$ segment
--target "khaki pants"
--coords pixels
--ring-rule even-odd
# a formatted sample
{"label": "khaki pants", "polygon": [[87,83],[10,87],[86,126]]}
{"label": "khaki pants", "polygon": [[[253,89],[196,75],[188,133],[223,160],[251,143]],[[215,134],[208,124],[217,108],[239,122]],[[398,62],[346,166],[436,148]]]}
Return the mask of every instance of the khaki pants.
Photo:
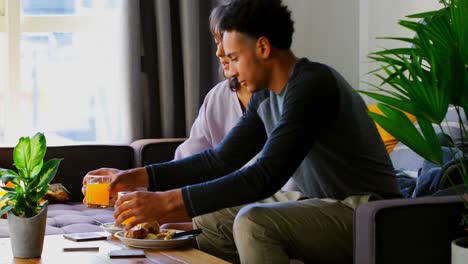
{"label": "khaki pants", "polygon": [[201,250],[234,263],[288,263],[290,258],[300,259],[308,263],[352,263],[353,210],[360,204],[368,201],[370,195],[360,196],[351,196],[344,200],[324,199],[311,199],[297,200],[301,197],[295,192],[279,192],[272,197],[257,203],[225,209],[212,213],[193,218],[195,228],[203,228],[203,232],[197,239],[198,245]]}

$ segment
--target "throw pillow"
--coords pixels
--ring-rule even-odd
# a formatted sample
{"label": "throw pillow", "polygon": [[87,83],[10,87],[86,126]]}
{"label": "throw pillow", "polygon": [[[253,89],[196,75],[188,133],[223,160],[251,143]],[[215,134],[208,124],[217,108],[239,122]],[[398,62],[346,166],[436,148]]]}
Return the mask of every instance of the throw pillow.
{"label": "throw pillow", "polygon": [[46,194],[45,199],[50,203],[64,203],[68,201],[70,192],[67,189],[67,188],[60,183],[56,183],[52,184],[49,184],[49,189]]}
{"label": "throw pillow", "polygon": [[390,153],[390,158],[395,169],[399,171],[403,172],[407,175],[417,178],[419,170],[422,166],[425,160],[419,155],[402,143],[398,142],[394,149],[392,153]]}
{"label": "throw pillow", "polygon": [[[399,142],[399,141],[385,130],[379,125],[376,122],[375,124],[382,139],[384,143],[388,153],[391,153]],[[372,105],[368,105],[368,110],[371,112],[383,115],[383,114],[377,106],[377,105],[373,104]],[[412,122],[415,122],[416,118],[412,115],[407,113],[405,113]]]}

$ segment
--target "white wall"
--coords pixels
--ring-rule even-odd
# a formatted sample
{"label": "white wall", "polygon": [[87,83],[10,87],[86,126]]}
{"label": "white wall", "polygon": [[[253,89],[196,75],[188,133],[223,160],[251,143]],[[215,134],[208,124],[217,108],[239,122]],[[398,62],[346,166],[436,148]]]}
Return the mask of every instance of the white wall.
{"label": "white wall", "polygon": [[292,13],[292,17],[295,22],[295,32],[293,38],[293,42],[292,49],[298,57],[307,57],[311,60],[327,64],[333,67],[343,74],[346,79],[354,86],[358,84],[359,68],[358,62],[359,50],[359,39],[358,30],[359,26],[358,7],[358,0],[282,0],[290,9]]}
{"label": "white wall", "polygon": [[365,74],[377,68],[379,64],[373,63],[369,63],[367,56],[370,52],[381,50],[384,48],[408,47],[408,44],[399,41],[376,39],[380,37],[414,37],[413,33],[402,26],[398,25],[398,21],[403,20],[410,20],[405,16],[413,14],[439,9],[443,7],[437,0],[360,0],[360,53],[359,57],[360,63],[360,68],[359,73],[361,82],[370,82],[374,84],[378,83],[375,77]]}
{"label": "white wall", "polygon": [[367,58],[370,51],[374,51],[379,47],[391,48],[402,43],[382,40],[376,40],[376,37],[395,36],[404,36],[411,37],[410,32],[397,24],[399,20],[404,19],[406,15],[442,8],[437,0],[282,0],[290,8],[295,25],[295,31],[292,49],[298,57],[307,57],[311,60],[328,64],[341,72],[354,88],[363,88],[362,82],[371,80],[366,74],[371,68]]}

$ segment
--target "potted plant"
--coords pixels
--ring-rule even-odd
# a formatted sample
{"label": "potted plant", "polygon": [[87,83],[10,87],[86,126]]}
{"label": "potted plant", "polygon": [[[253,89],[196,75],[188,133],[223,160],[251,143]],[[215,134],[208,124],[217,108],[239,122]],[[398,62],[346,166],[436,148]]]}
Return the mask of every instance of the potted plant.
{"label": "potted plant", "polygon": [[26,137],[21,137],[14,149],[13,155],[14,165],[18,171],[4,169],[0,169],[0,176],[3,183],[8,183],[13,184],[13,187],[0,186],[6,192],[0,199],[1,203],[3,200],[3,205],[0,209],[0,215],[8,212],[8,219],[13,256],[20,258],[29,258],[41,256],[47,216],[47,201],[43,199],[47,192],[49,187],[49,183],[55,176],[62,159],[51,159],[44,163],[44,158],[46,151],[46,137],[41,133],[37,133],[32,138]]}
{"label": "potted plant", "polygon": [[[458,179],[448,178],[455,186],[457,179],[461,184],[461,189],[457,192],[463,200],[465,210],[461,217],[462,228],[467,232],[468,220],[468,167],[466,163],[467,137],[467,129],[462,121],[462,117],[466,118],[468,106],[468,0],[442,0],[442,9],[408,16],[408,18],[417,18],[419,22],[407,20],[399,21],[400,25],[414,32],[415,38],[386,38],[403,42],[406,47],[384,50],[372,53],[368,58],[380,64],[380,68],[372,73],[382,81],[379,85],[372,85],[377,90],[358,91],[378,101],[377,105],[383,114],[369,113],[372,118],[383,128],[408,147],[424,158],[440,166],[443,165],[443,151],[448,150],[443,148],[436,132],[435,127],[449,136],[451,131],[444,131],[443,121],[450,106],[454,108],[458,117],[460,141],[448,142],[451,157],[456,160],[456,172]],[[404,113],[409,113],[416,117],[419,129]]]}

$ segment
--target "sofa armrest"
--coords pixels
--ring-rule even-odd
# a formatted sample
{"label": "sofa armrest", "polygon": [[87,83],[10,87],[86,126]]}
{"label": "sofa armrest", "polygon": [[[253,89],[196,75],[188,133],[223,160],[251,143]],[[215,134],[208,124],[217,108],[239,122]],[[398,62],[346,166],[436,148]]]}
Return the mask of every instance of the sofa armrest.
{"label": "sofa armrest", "polygon": [[162,139],[145,139],[137,140],[131,143],[131,147],[133,147],[135,155],[135,166],[140,167],[156,163],[159,163],[169,161],[173,159],[176,148],[183,142],[185,141],[185,138],[164,138]]}
{"label": "sofa armrest", "polygon": [[450,242],[459,235],[459,224],[464,206],[460,196],[432,196],[428,197],[373,201],[359,206],[354,213],[354,263],[365,264],[380,264],[393,263],[406,264],[423,263],[428,264],[435,263],[450,263]]}

